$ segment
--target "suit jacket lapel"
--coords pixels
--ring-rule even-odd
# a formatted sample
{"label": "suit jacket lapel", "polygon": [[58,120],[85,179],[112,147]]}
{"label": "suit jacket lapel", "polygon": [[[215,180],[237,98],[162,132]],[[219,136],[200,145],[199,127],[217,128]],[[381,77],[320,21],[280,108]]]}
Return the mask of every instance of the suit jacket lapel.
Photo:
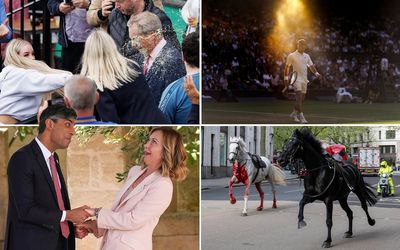
{"label": "suit jacket lapel", "polygon": [[39,147],[39,146],[34,139],[31,143],[31,146],[33,151],[36,156],[36,160],[46,180],[53,195],[53,197],[56,203],[57,203],[57,198],[54,186],[53,181],[48,168],[42,152]]}
{"label": "suit jacket lapel", "polygon": [[162,60],[163,55],[167,54],[168,52],[169,43],[167,42],[158,55],[155,59],[153,63],[146,76],[146,80],[147,80],[153,77],[153,74],[155,74],[157,70],[158,71],[161,66]]}
{"label": "suit jacket lapel", "polygon": [[[125,199],[120,202],[119,202],[121,198],[122,195],[120,196],[117,204],[116,205],[115,209],[117,209],[121,206],[126,203],[126,201],[130,199],[142,191],[148,185],[153,182],[153,180],[157,178],[161,174],[157,171],[148,176],[135,188],[125,197]],[[124,193],[129,187],[129,186],[133,184],[133,183],[140,175],[143,171],[141,171],[138,176],[135,177],[130,183],[130,185],[125,188],[123,189],[125,190]]]}
{"label": "suit jacket lapel", "polygon": [[112,209],[115,209],[118,205],[119,204],[121,199],[123,195],[127,190],[133,183],[145,170],[146,169],[141,169],[143,170],[139,171],[133,175],[128,179],[127,180],[121,189],[117,196],[115,201],[114,202],[112,206]]}

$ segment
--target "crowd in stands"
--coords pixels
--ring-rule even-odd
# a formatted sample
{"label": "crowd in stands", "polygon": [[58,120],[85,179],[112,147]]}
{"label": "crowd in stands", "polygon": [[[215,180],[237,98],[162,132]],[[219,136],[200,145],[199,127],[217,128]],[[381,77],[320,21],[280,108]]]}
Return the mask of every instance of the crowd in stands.
{"label": "crowd in stands", "polygon": [[315,18],[310,25],[311,29],[298,34],[287,32],[274,33],[277,43],[271,44],[268,39],[272,36],[275,22],[271,17],[275,16],[268,10],[261,14],[262,18],[252,15],[242,15],[219,8],[208,8],[207,14],[203,21],[203,87],[204,91],[225,89],[238,90],[257,90],[274,95],[279,95],[283,85],[283,72],[287,55],[293,51],[295,43],[299,37],[305,38],[307,42],[307,48],[306,53],[310,54],[316,67],[323,77],[321,80],[315,80],[309,75],[311,82],[310,88],[319,89],[332,89],[333,93],[344,84],[354,92],[364,95],[371,89],[377,89],[382,91],[381,82],[388,88],[400,87],[400,29],[395,20],[383,17],[377,20],[348,20],[344,18],[334,17],[323,19]]}
{"label": "crowd in stands", "polygon": [[[58,42],[62,46],[61,69],[54,69],[39,60],[35,60],[34,49],[29,41],[18,38],[11,39],[12,30],[7,25],[3,0],[0,0],[1,19],[0,34],[0,42],[10,42],[5,51],[4,67],[0,73],[0,123],[35,123],[38,110],[51,103],[51,92],[57,92],[63,103],[75,109],[78,114],[78,122],[82,121],[86,124],[104,123],[125,124],[181,124],[198,122],[199,111],[197,99],[193,97],[199,87],[199,22],[200,0],[187,0],[182,9],[182,18],[188,24],[181,47],[170,18],[163,10],[162,2],[158,0],[127,0],[123,1],[101,0],[73,0],[69,3],[62,0],[49,0],[46,5],[52,16],[60,16]],[[97,93],[92,92],[94,85]],[[64,93],[63,86],[68,90]]]}

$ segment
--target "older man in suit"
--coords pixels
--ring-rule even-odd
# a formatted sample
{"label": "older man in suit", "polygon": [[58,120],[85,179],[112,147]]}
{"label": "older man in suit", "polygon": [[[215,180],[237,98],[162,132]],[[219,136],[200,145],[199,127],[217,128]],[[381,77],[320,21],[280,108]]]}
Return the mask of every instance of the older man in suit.
{"label": "older man in suit", "polygon": [[9,204],[6,229],[5,244],[5,250],[75,250],[75,229],[73,223],[81,223],[90,216],[84,209],[89,207],[85,206],[70,210],[70,204],[66,185],[59,164],[58,157],[54,150],[67,148],[74,133],[74,122],[77,114],[73,110],[60,105],[54,105],[47,108],[40,116],[39,135],[32,142],[15,152],[9,161],[8,172],[9,194]]}
{"label": "older man in suit", "polygon": [[133,45],[141,51],[145,56],[143,67],[143,72],[146,76],[146,80],[152,92],[157,105],[158,106],[163,90],[171,83],[185,75],[186,73],[181,54],[181,51],[172,44],[164,39],[163,35],[161,22],[157,15],[147,11],[146,11],[136,15],[132,15],[128,23],[130,37],[133,41]]}

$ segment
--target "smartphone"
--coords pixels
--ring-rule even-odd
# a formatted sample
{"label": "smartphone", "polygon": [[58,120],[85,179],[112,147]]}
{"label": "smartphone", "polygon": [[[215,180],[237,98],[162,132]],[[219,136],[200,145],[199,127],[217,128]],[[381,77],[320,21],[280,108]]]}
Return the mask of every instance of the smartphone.
{"label": "smartphone", "polygon": [[59,105],[64,105],[65,107],[64,99],[62,98],[57,98],[53,99],[46,101],[48,102],[48,106]]}
{"label": "smartphone", "polygon": [[109,9],[109,11],[112,11],[115,7],[116,4],[115,1],[110,2],[112,3],[112,5]]}

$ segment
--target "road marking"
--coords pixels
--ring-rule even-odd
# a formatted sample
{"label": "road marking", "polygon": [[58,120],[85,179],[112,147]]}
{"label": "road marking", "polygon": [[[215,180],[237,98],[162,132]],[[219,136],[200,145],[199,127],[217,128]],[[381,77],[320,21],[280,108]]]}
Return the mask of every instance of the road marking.
{"label": "road marking", "polygon": [[298,189],[296,190],[285,191],[284,193],[288,193],[297,192],[302,192],[305,190]]}

